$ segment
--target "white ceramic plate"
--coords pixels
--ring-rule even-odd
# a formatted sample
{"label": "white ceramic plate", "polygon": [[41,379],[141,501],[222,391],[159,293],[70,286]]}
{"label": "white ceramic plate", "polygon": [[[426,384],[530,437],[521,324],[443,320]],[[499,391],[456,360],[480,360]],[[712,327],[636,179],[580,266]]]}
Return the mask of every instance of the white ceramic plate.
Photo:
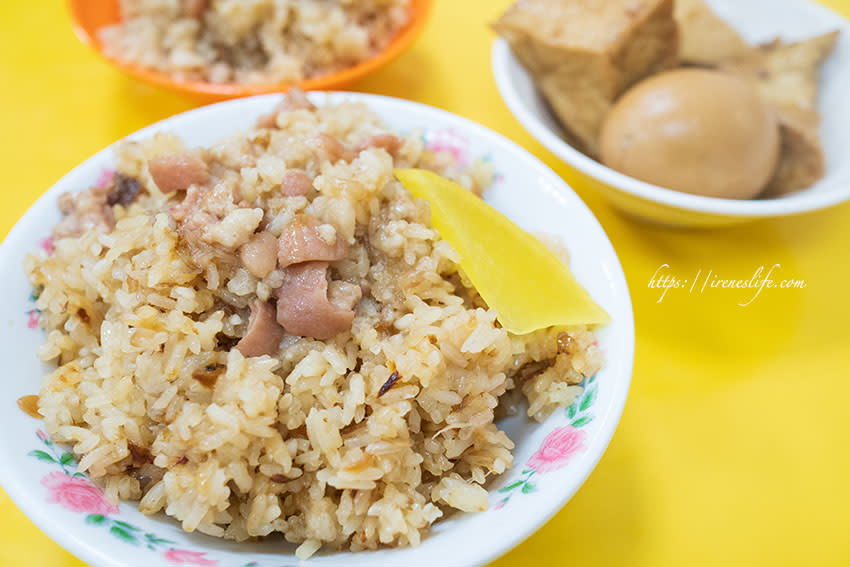
{"label": "white ceramic plate", "polygon": [[838,29],[842,32],[837,47],[822,69],[820,108],[823,118],[821,134],[827,157],[827,176],[810,188],[779,199],[743,201],[689,195],[640,181],[608,168],[578,151],[563,140],[561,127],[526,71],[515,58],[506,42],[500,39],[495,42],[492,55],[493,70],[501,95],[513,114],[534,137],[561,159],[579,171],[618,208],[637,216],[662,223],[680,225],[721,225],[751,219],[792,215],[825,208],[850,199],[850,105],[850,22],[821,5],[803,0],[706,0],[716,13],[732,25],[752,44],[767,42],[777,37],[790,41],[796,41]]}
{"label": "white ceramic plate", "polygon": [[[498,175],[485,199],[528,230],[558,234],[570,248],[574,273],[614,320],[598,334],[608,365],[589,384],[584,395],[570,410],[559,410],[542,426],[517,416],[501,424],[516,443],[514,468],[497,480],[490,490],[491,510],[476,514],[459,514],[437,524],[419,547],[356,553],[321,553],[308,561],[312,566],[441,565],[467,566],[486,563],[522,541],[562,507],[584,481],[602,455],[616,427],[625,402],[632,370],[634,333],[631,303],[622,270],[609,240],[589,210],[569,187],[543,164],[511,142],[478,125],[448,113],[411,102],[377,96],[350,93],[310,94],[317,105],[355,99],[366,103],[391,126],[404,132],[422,128],[427,144],[454,152],[460,160],[480,155],[492,160]],[[147,566],[192,565],[203,567],[278,567],[297,564],[292,546],[280,541],[260,543],[236,543],[181,531],[176,522],[164,516],[146,517],[138,512],[134,503],[122,503],[119,511],[107,506],[85,476],[77,476],[73,456],[43,438],[39,422],[15,407],[18,397],[37,392],[45,368],[33,354],[44,333],[31,325],[37,319],[21,264],[26,253],[37,249],[60,217],[55,202],[61,193],[90,187],[113,160],[108,148],[82,164],[51,188],[24,216],[0,247],[0,269],[5,275],[4,300],[0,306],[0,333],[6,377],[0,385],[0,482],[15,502],[42,530],[81,559],[93,565]],[[189,145],[206,145],[248,127],[261,114],[272,110],[279,97],[271,95],[216,104],[179,115],[140,131],[130,138],[145,138],[165,129],[178,133]]]}

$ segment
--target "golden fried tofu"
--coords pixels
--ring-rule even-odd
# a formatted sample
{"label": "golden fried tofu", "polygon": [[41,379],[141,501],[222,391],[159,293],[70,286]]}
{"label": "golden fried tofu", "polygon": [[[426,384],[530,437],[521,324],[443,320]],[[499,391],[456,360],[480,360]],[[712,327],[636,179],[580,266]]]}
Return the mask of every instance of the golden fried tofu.
{"label": "golden fried tofu", "polygon": [[729,24],[714,13],[704,0],[675,0],[675,18],[679,27],[680,42],[679,56],[683,63],[707,66],[712,66],[747,55],[752,49],[736,30]]}
{"label": "golden fried tofu", "polygon": [[818,131],[820,119],[817,109],[820,73],[820,67],[833,50],[840,32],[836,31],[794,43],[787,44],[777,40],[759,47],[746,56],[735,61],[721,65],[721,69],[743,76],[755,85],[764,101],[775,109],[780,124],[781,142],[781,154],[776,173],[764,192],[763,197],[777,197],[812,186],[825,175],[825,157]]}
{"label": "golden fried tofu", "polygon": [[648,76],[675,67],[678,62],[678,32],[673,16],[673,0],[519,0],[493,25],[494,29],[507,40],[518,59],[529,70],[572,140],[576,140],[579,148],[594,157],[598,156],[599,138],[602,123],[616,98],[631,85]]}
{"label": "golden fried tofu", "polygon": [[765,198],[772,198],[810,187],[825,175],[825,157],[818,133],[819,115],[813,110],[805,110],[793,106],[781,108],[775,108],[780,126],[781,146],[779,163],[776,172],[761,196]]}
{"label": "golden fried tofu", "polygon": [[786,44],[778,40],[761,46],[741,59],[721,65],[722,69],[744,76],[754,83],[765,101],[779,108],[794,107],[804,110],[816,110],[818,97],[820,70],[821,65],[832,52],[839,36],[839,30],[795,43]]}

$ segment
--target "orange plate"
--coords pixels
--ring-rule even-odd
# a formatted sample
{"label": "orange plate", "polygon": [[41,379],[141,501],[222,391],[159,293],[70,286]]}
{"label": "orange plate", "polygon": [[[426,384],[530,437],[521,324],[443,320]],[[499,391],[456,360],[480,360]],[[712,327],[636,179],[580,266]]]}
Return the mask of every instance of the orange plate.
{"label": "orange plate", "polygon": [[411,17],[407,25],[402,29],[385,49],[371,58],[343,70],[316,78],[289,83],[257,84],[249,85],[217,84],[200,81],[180,81],[158,71],[126,63],[105,55],[98,36],[99,29],[120,21],[119,0],[68,0],[75,33],[80,40],[94,48],[99,54],[115,66],[129,74],[151,83],[182,92],[210,95],[219,98],[231,98],[283,91],[293,86],[306,90],[329,90],[336,89],[366,75],[390,62],[408,48],[424,28],[431,5],[432,0],[410,0]]}

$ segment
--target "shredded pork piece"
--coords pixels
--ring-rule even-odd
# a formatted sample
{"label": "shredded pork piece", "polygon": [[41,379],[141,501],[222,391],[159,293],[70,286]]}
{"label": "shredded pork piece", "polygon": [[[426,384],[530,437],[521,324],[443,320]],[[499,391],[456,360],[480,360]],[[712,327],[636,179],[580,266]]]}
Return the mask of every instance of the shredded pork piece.
{"label": "shredded pork piece", "polygon": [[281,183],[281,194],[286,197],[301,196],[307,195],[313,188],[313,179],[305,172],[298,170],[291,170],[285,174]]}
{"label": "shredded pork piece", "polygon": [[170,193],[181,190],[185,190],[194,185],[204,185],[209,179],[209,172],[206,162],[194,153],[189,151],[180,153],[158,157],[148,161],[148,169],[157,187],[164,193]]}
{"label": "shredded pork piece", "polygon": [[278,240],[270,233],[264,231],[256,234],[247,242],[241,246],[239,253],[240,258],[248,271],[257,278],[263,278],[269,275],[275,268],[277,264]]}
{"label": "shredded pork piece", "polygon": [[358,152],[371,148],[380,148],[386,150],[391,156],[395,157],[403,144],[403,140],[399,137],[391,134],[380,134],[371,137],[357,147]]}
{"label": "shredded pork piece", "polygon": [[108,202],[109,185],[105,187],[93,187],[78,193],[66,193],[60,196],[57,202],[59,209],[66,216],[53,228],[53,233],[56,238],[78,237],[90,230],[95,230],[102,233],[108,233],[113,230],[115,223],[114,213]]}
{"label": "shredded pork piece", "polygon": [[277,320],[287,332],[293,335],[310,337],[320,340],[325,340],[350,329],[354,316],[354,306],[362,298],[359,286],[343,282],[334,282],[329,286],[327,278],[328,262],[307,262],[286,268],[284,283],[278,290]]}
{"label": "shredded pork piece", "polygon": [[210,0],[185,0],[183,8],[183,15],[188,18],[195,19],[200,19],[207,8]]}
{"label": "shredded pork piece", "polygon": [[271,303],[255,298],[250,301],[251,312],[247,329],[245,334],[235,347],[246,357],[253,357],[265,355],[271,355],[277,352],[284,335],[284,330],[277,321],[275,308]]}
{"label": "shredded pork piece", "polygon": [[357,150],[349,147],[336,138],[324,133],[322,133],[312,140],[312,145],[320,156],[332,163],[340,161],[348,162],[352,161],[361,153]]}
{"label": "shredded pork piece", "polygon": [[322,231],[322,226],[317,219],[308,215],[298,215],[285,229],[279,239],[278,261],[281,267],[285,267],[303,262],[318,261],[335,261],[344,258],[348,249],[348,245],[344,240],[334,233],[334,239],[330,243]]}
{"label": "shredded pork piece", "polygon": [[286,112],[296,110],[305,110],[312,111],[317,108],[311,103],[304,92],[297,88],[293,88],[284,94],[280,103],[275,107],[271,113],[260,116],[255,124],[257,128],[273,129],[277,128],[277,116],[282,112]]}

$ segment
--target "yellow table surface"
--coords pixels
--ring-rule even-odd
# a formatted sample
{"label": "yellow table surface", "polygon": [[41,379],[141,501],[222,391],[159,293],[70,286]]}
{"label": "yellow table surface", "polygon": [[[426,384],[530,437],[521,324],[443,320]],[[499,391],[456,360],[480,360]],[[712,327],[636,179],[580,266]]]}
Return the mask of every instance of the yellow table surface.
{"label": "yellow table surface", "polygon": [[[492,34],[486,26],[510,3],[506,0],[437,0],[431,23],[417,44],[399,60],[351,88],[410,99],[441,107],[479,122],[520,143],[570,182],[604,225],[619,254],[632,292],[637,333],[637,350],[632,387],[623,418],[611,446],[586,484],[563,510],[534,535],[494,564],[500,567],[536,565],[850,565],[850,205],[794,219],[769,221],[729,229],[695,232],[660,228],[623,217],[577,181],[573,173],[527,134],[501,101],[489,69]],[[148,124],[201,104],[196,100],[142,84],[113,70],[73,36],[63,1],[0,1],[0,196],[0,235],[4,236],[27,208],[62,175],[101,148]],[[0,492],[0,565],[77,566],[82,564],[43,534]],[[659,303],[660,291],[647,287],[654,273],[665,263],[679,279],[713,271],[722,278],[749,279],[758,267],[780,264],[776,277],[806,280],[806,289],[766,290],[747,307],[737,305],[749,299],[739,290],[707,289],[703,294],[670,293]],[[850,16],[850,0],[828,0],[830,6]]]}

